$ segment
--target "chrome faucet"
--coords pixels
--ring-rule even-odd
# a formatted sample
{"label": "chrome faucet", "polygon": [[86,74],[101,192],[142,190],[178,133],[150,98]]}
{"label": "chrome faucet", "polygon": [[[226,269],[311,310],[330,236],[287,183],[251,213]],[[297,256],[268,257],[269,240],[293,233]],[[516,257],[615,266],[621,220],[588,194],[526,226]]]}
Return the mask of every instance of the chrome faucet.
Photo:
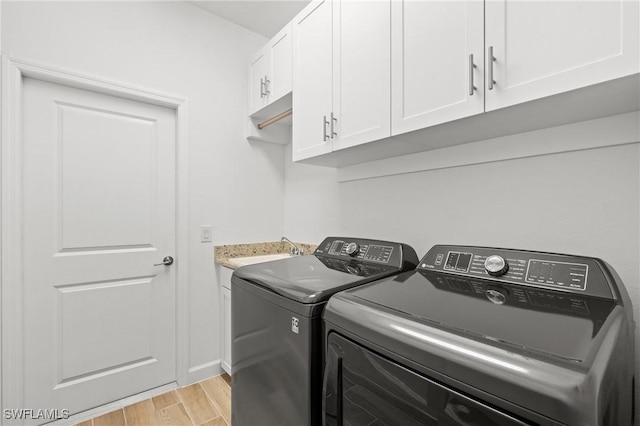
{"label": "chrome faucet", "polygon": [[291,246],[290,249],[290,254],[293,256],[304,255],[304,250],[300,248],[299,248],[287,238],[286,237],[282,237],[280,242],[285,242],[289,244]]}

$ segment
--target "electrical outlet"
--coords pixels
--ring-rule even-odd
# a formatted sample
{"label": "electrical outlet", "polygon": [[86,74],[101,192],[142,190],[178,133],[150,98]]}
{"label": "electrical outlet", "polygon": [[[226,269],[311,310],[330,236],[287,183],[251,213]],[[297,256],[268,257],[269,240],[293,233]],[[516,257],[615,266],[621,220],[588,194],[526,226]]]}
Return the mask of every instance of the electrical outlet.
{"label": "electrical outlet", "polygon": [[210,225],[202,225],[201,228],[201,242],[203,243],[212,242],[212,226]]}

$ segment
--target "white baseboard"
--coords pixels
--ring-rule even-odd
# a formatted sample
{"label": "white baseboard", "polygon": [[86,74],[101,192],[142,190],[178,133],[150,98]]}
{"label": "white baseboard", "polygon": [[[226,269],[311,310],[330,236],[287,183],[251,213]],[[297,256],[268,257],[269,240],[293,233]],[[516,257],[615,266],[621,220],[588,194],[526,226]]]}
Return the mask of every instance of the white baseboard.
{"label": "white baseboard", "polygon": [[213,361],[201,364],[197,366],[190,368],[188,372],[188,378],[187,376],[188,383],[180,384],[180,386],[184,386],[204,380],[208,378],[222,374],[224,372],[221,367],[221,360],[218,359]]}
{"label": "white baseboard", "polygon": [[[178,383],[174,382],[138,394],[91,409],[74,415],[66,419],[62,419],[48,424],[48,426],[71,426],[82,422],[145,400],[178,388]],[[188,374],[188,383],[180,384],[180,387],[189,385],[223,373],[220,360],[216,360],[206,363],[190,368]]]}
{"label": "white baseboard", "polygon": [[125,407],[151,398],[178,388],[177,382],[168,384],[110,403],[76,414],[68,418],[49,423],[48,426],[68,426],[76,424]]}

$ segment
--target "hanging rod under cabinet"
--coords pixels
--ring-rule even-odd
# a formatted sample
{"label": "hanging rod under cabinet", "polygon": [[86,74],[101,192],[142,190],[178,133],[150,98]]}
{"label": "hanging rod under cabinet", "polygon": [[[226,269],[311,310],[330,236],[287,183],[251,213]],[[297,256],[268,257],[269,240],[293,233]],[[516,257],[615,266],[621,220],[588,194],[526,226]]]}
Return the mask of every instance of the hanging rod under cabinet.
{"label": "hanging rod under cabinet", "polygon": [[262,129],[283,119],[291,115],[292,115],[292,108],[289,109],[263,122],[258,124],[257,127],[258,129]]}

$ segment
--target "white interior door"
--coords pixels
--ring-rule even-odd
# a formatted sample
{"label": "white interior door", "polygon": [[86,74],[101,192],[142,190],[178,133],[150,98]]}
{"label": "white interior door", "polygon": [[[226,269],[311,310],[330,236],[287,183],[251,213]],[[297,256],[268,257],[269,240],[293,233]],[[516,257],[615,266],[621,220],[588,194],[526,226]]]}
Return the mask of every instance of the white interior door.
{"label": "white interior door", "polygon": [[152,266],[175,253],[175,110],[25,77],[23,88],[23,254],[24,406],[69,409],[72,414],[155,387],[175,381],[175,266]]}

